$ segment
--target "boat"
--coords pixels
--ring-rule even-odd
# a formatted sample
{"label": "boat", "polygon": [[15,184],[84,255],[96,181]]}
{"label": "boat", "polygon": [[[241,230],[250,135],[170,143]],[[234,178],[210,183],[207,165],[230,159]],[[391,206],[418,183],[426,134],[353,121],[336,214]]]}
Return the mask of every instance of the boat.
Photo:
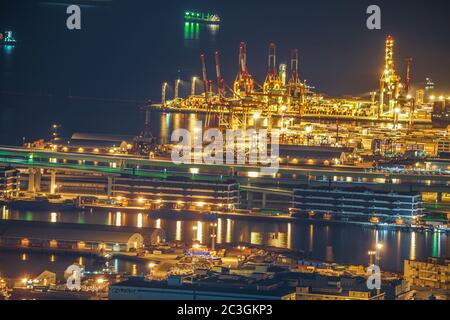
{"label": "boat", "polygon": [[220,17],[216,14],[212,14],[208,13],[207,14],[199,12],[190,11],[186,11],[184,15],[184,19],[187,21],[203,23],[210,24],[219,24],[221,21]]}
{"label": "boat", "polygon": [[6,45],[15,45],[16,43],[16,39],[15,39],[12,31],[5,31],[5,33],[3,34],[0,33],[0,40],[1,44]]}

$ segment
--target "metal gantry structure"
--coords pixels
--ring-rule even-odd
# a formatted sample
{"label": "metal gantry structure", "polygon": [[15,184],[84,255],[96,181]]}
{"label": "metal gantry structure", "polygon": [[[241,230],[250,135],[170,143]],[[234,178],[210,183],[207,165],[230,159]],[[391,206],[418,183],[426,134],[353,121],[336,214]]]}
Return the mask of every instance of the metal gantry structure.
{"label": "metal gantry structure", "polygon": [[[384,67],[379,83],[379,100],[375,100],[376,94],[372,93],[371,99],[347,98],[325,98],[320,94],[314,92],[306,84],[306,80],[301,79],[299,69],[299,49],[291,49],[289,77],[287,74],[287,64],[277,65],[277,46],[271,42],[268,47],[267,73],[263,84],[257,83],[249,70],[247,63],[247,47],[245,42],[240,42],[238,56],[238,72],[232,85],[228,85],[222,76],[218,51],[214,51],[215,73],[215,80],[208,79],[205,54],[200,55],[203,89],[200,95],[195,91],[197,78],[193,76],[189,97],[179,99],[178,92],[179,79],[175,83],[175,99],[166,101],[166,89],[167,83],[163,83],[162,98],[162,103],[154,106],[175,110],[180,110],[206,113],[205,126],[213,126],[221,128],[244,129],[257,123],[269,129],[273,128],[275,118],[300,119],[304,116],[335,119],[359,119],[393,121],[396,127],[403,107],[408,107],[409,122],[411,127],[413,122],[414,102],[410,97],[411,66],[412,58],[407,59],[406,83],[402,84],[401,79],[396,73],[394,61],[394,38],[389,35],[386,40],[385,47]],[[277,122],[276,126],[283,127],[283,120]]]}
{"label": "metal gantry structure", "polygon": [[301,114],[301,107],[305,102],[306,89],[299,76],[298,49],[292,50],[291,67],[289,81],[284,81],[279,77],[276,59],[276,46],[273,42],[269,45],[268,62],[268,72],[263,85],[258,84],[248,70],[247,61],[247,48],[245,42],[241,42],[239,47],[238,62],[238,71],[232,86],[227,85],[222,76],[220,65],[219,52],[215,51],[214,56],[216,76],[214,82],[208,79],[205,54],[201,54],[200,58],[202,74],[203,89],[201,95],[196,95],[195,88],[196,77],[192,78],[190,94],[187,98],[180,99],[178,94],[179,78],[175,83],[175,96],[173,100],[166,100],[166,91],[167,83],[163,83],[161,107],[189,109],[206,113],[205,125],[210,126],[214,114],[217,127],[246,129],[249,121],[255,121],[261,118],[268,128],[272,127],[272,117],[281,113]]}

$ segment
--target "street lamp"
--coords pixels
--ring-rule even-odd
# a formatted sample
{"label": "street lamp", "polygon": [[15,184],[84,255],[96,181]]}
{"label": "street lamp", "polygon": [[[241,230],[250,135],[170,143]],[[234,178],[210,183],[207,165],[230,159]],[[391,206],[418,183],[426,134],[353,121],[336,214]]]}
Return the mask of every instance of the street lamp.
{"label": "street lamp", "polygon": [[372,250],[370,250],[369,252],[368,250],[369,260],[369,266],[372,266],[373,264],[373,258],[376,254],[376,252]]}
{"label": "street lamp", "polygon": [[380,258],[381,252],[384,246],[382,243],[377,243],[376,246],[376,256],[377,264],[380,265]]}
{"label": "street lamp", "polygon": [[211,241],[212,239],[211,250],[214,251],[215,251],[215,244],[216,238],[217,236],[215,231],[217,226],[217,223],[211,223],[210,225],[212,229],[211,230]]}

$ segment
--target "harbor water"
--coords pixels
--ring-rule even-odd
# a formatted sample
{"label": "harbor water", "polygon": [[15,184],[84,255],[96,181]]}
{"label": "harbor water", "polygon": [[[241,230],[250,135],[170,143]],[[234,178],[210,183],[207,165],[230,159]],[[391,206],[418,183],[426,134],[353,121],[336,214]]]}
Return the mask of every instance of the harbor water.
{"label": "harbor water", "polygon": [[[151,227],[162,228],[165,232],[167,241],[182,241],[188,243],[197,240],[205,244],[210,244],[212,231],[211,222],[217,222],[217,244],[238,244],[284,248],[304,252],[307,258],[347,264],[357,264],[366,265],[369,260],[368,251],[374,250],[376,243],[383,243],[380,265],[384,270],[402,272],[404,259],[425,260],[429,257],[450,257],[450,240],[447,234],[427,231],[420,232],[403,230],[395,230],[378,229],[356,225],[335,224],[311,221],[279,222],[242,220],[238,218],[219,218],[214,221],[200,217],[196,220],[170,216],[152,216],[152,212],[134,212],[92,211],[50,212],[11,210],[5,207],[2,211],[1,219],[32,221],[45,221],[55,223],[67,223],[94,224],[116,226],[131,226],[141,228]],[[124,264],[122,269],[128,272],[131,265]],[[0,264],[1,272],[10,263]],[[49,269],[52,263],[48,262]],[[48,261],[48,256],[43,258]]]}

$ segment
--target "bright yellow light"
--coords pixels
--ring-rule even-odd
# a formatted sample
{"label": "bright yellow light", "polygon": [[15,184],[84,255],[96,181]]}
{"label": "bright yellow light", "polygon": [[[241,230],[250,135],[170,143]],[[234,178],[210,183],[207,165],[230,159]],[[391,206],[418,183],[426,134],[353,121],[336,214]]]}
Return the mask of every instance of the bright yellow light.
{"label": "bright yellow light", "polygon": [[97,149],[96,147],[93,151],[96,153],[100,152],[99,151],[98,147]]}
{"label": "bright yellow light", "polygon": [[440,96],[439,99],[440,101],[441,99],[441,101],[445,99],[444,96]]}
{"label": "bright yellow light", "polygon": [[190,168],[189,170],[191,174],[198,174],[199,172],[199,168]]}
{"label": "bright yellow light", "polygon": [[117,201],[122,201],[123,197],[122,196],[118,196],[117,199]]}
{"label": "bright yellow light", "polygon": [[429,100],[435,100],[435,96],[433,95],[432,94],[429,98],[431,99]]}
{"label": "bright yellow light", "polygon": [[280,109],[283,113],[284,112],[287,110],[287,106],[283,105],[282,105]]}
{"label": "bright yellow light", "polygon": [[377,247],[378,250],[382,250],[383,248],[383,244],[381,243],[377,243],[376,247]]}
{"label": "bright yellow light", "polygon": [[309,125],[305,127],[305,129],[306,133],[310,134],[312,132],[313,128],[311,125]]}
{"label": "bright yellow light", "polygon": [[151,269],[155,267],[157,265],[155,263],[151,262],[148,264],[148,267]]}
{"label": "bright yellow light", "polygon": [[253,114],[253,117],[255,120],[260,118],[261,114],[257,112]]}
{"label": "bright yellow light", "polygon": [[206,203],[199,201],[201,202],[197,202],[196,205],[199,207],[203,207],[205,204]]}
{"label": "bright yellow light", "polygon": [[411,95],[406,95],[408,96],[405,98],[410,99],[413,97]]}
{"label": "bright yellow light", "polygon": [[139,203],[144,203],[145,199],[141,197],[140,197],[137,199]]}
{"label": "bright yellow light", "polygon": [[252,171],[248,171],[250,172],[247,172],[247,176],[250,178],[258,178],[259,176],[259,172]]}
{"label": "bright yellow light", "polygon": [[157,199],[156,202],[158,204],[162,203],[162,199]]}
{"label": "bright yellow light", "polygon": [[101,278],[99,278],[96,280],[97,284],[103,284],[105,281],[105,279]]}
{"label": "bright yellow light", "polygon": [[83,153],[84,151],[84,150],[81,146],[79,149],[78,147],[78,152]]}
{"label": "bright yellow light", "polygon": [[67,147],[63,147],[62,149],[65,153],[66,151],[67,153],[68,149]]}

